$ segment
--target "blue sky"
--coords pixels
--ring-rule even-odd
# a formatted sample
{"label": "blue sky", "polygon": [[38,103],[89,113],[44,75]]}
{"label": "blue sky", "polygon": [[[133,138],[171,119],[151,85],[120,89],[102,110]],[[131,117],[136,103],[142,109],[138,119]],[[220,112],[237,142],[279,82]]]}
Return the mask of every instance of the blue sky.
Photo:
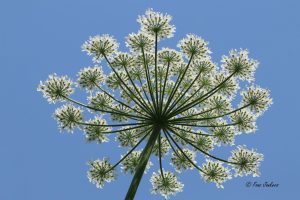
{"label": "blue sky", "polygon": [[[253,58],[258,59],[261,63],[256,75],[256,83],[271,90],[274,104],[258,122],[259,129],[256,133],[237,138],[236,143],[256,148],[266,156],[261,168],[262,175],[258,178],[246,177],[233,179],[225,184],[225,189],[219,190],[212,184],[204,184],[196,170],[181,174],[180,179],[185,185],[184,192],[177,195],[174,199],[187,199],[192,200],[226,198],[249,200],[258,199],[296,199],[300,194],[298,187],[300,178],[299,143],[300,138],[298,129],[300,106],[299,80],[300,24],[300,1],[258,0],[247,1],[235,0],[220,1],[214,0],[206,1],[196,0],[148,1],[142,0],[120,1],[113,0],[107,1],[87,0],[83,1],[35,0],[20,1],[14,0],[0,0],[0,23],[1,113],[0,117],[1,127],[0,152],[0,200],[36,200],[123,199],[132,176],[119,174],[117,181],[107,185],[101,191],[87,181],[86,174],[88,160],[109,155],[115,161],[124,150],[117,149],[115,145],[104,144],[100,146],[95,144],[86,144],[82,133],[78,130],[73,134],[59,134],[56,123],[51,116],[57,106],[48,104],[36,90],[39,81],[47,78],[48,74],[55,72],[61,75],[67,74],[74,78],[80,68],[92,64],[91,59],[82,52],[80,46],[91,35],[107,33],[114,35],[124,47],[124,38],[127,34],[138,31],[137,16],[143,14],[148,7],[168,13],[174,17],[173,23],[177,26],[175,37],[163,44],[173,46],[187,33],[195,33],[209,41],[213,59],[216,62],[232,48],[247,48]],[[162,199],[158,196],[150,195],[149,191],[151,186],[149,182],[150,172],[143,179],[135,199]],[[279,184],[279,188],[248,188],[244,185],[249,181],[261,183],[272,181]]]}

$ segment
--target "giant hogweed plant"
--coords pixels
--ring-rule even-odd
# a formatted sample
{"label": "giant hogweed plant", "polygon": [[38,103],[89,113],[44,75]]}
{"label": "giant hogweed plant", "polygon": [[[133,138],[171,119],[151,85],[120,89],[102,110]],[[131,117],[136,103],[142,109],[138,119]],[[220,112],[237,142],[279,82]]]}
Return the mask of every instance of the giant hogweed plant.
{"label": "giant hogweed plant", "polygon": [[[263,155],[243,145],[237,146],[228,159],[213,154],[212,150],[221,146],[234,145],[235,137],[240,134],[255,132],[256,128],[255,122],[272,103],[268,90],[253,84],[255,71],[258,65],[257,61],[248,57],[248,51],[244,49],[236,50],[231,50],[227,56],[223,56],[219,68],[211,59],[208,43],[198,36],[193,34],[189,34],[179,42],[176,49],[160,47],[159,42],[164,39],[172,37],[175,31],[175,26],[170,24],[171,16],[148,9],[144,16],[139,16],[137,20],[141,27],[138,33],[130,33],[126,39],[126,46],[131,50],[123,53],[118,50],[119,44],[111,35],[99,35],[92,37],[82,45],[82,50],[92,57],[96,66],[83,68],[79,73],[75,84],[66,76],[50,75],[48,80],[40,83],[38,89],[50,103],[63,102],[64,105],[56,110],[54,115],[61,130],[71,132],[76,128],[83,130],[87,141],[100,143],[109,142],[109,138],[115,137],[121,147],[129,148],[120,158],[118,162],[113,163],[107,158],[99,159],[89,162],[88,179],[99,188],[103,187],[106,182],[110,182],[116,179],[117,166],[121,166],[121,171],[134,175],[125,198],[127,200],[133,199],[144,173],[152,166],[151,159],[158,159],[157,172],[153,172],[150,180],[153,186],[152,193],[161,194],[165,199],[183,190],[183,185],[178,179],[177,175],[183,171],[193,169],[197,170],[205,182],[214,182],[219,187],[233,176],[260,175],[259,168]],[[70,97],[75,87],[88,91],[88,103],[82,103]],[[83,114],[84,109],[95,115],[94,119],[85,119]],[[164,170],[165,161],[173,166],[174,171]],[[104,74],[100,62],[111,70],[110,74]],[[242,89],[238,85],[244,81],[248,82],[241,84],[246,88]],[[241,102],[236,105],[232,105],[233,100]],[[196,159],[196,155],[200,155],[202,159]]]}

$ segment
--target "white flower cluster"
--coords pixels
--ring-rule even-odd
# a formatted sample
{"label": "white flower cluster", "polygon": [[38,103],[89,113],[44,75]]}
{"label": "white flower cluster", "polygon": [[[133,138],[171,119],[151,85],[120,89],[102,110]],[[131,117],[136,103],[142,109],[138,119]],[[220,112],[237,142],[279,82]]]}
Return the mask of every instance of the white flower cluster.
{"label": "white flower cluster", "polygon": [[130,68],[134,66],[135,66],[135,62],[134,57],[127,53],[118,53],[113,59],[111,62],[111,66],[112,66],[117,69],[122,70],[124,68],[126,69],[127,67]]}
{"label": "white flower cluster", "polygon": [[171,195],[174,195],[178,193],[178,192],[182,192],[183,188],[184,185],[180,182],[177,179],[176,175],[168,171],[163,170],[163,177],[162,175],[159,171],[158,173],[153,172],[153,174],[150,180],[150,183],[151,181],[153,187],[152,189],[152,193],[157,194],[157,193],[161,194],[164,198],[168,199]]}
{"label": "white flower cluster", "polygon": [[[126,84],[128,80],[129,79],[125,72],[124,71],[120,71],[118,75],[112,72],[111,72],[106,81],[107,86],[114,90],[119,89],[125,86],[122,85],[124,81]],[[127,92],[126,89],[125,91]]]}
{"label": "white flower cluster", "polygon": [[211,137],[209,137],[207,133],[203,133],[205,132],[201,130],[198,131],[199,134],[192,134],[190,137],[190,139],[197,148],[194,148],[196,152],[199,149],[203,151],[207,152],[211,151],[214,147],[214,142]]}
{"label": "white flower cluster", "polygon": [[247,50],[243,49],[237,50],[235,49],[230,51],[229,56],[223,56],[221,62],[223,63],[222,66],[224,69],[228,71],[228,73],[233,74],[242,80],[246,80],[250,81],[254,80],[254,73],[256,69],[258,66],[258,61],[251,59],[249,59],[248,54],[249,54]]}
{"label": "white flower cluster", "polygon": [[181,53],[173,49],[168,48],[164,48],[158,52],[158,58],[159,62],[160,62],[164,65],[176,65],[177,63],[181,63],[183,61]]}
{"label": "white flower cluster", "polygon": [[215,185],[220,188],[224,188],[223,187],[222,183],[226,181],[231,178],[230,170],[229,169],[224,167],[221,162],[217,161],[216,162],[209,160],[208,159],[204,165],[203,163],[202,170],[200,173],[205,181],[209,182],[213,182],[217,184]]}
{"label": "white flower cluster", "polygon": [[221,72],[222,73],[219,73],[214,76],[213,85],[214,87],[219,86],[218,94],[224,96],[230,100],[231,100],[235,97],[237,90],[238,92],[239,87],[238,83],[236,79],[232,79],[227,80],[228,76],[228,75],[225,74]]}
{"label": "white flower cluster", "polygon": [[110,56],[118,50],[119,45],[113,37],[109,35],[105,34],[106,35],[97,35],[93,37],[90,37],[90,39],[82,45],[82,50],[86,52],[87,52],[88,55],[93,56],[93,60],[94,62],[98,62],[102,60],[105,56],[109,57]]}
{"label": "white flower cluster", "polygon": [[56,110],[54,114],[54,116],[57,120],[59,127],[61,131],[66,130],[70,132],[73,132],[73,129],[77,127],[79,127],[79,122],[82,122],[83,118],[82,114],[82,110],[79,108],[77,108],[71,104],[66,104],[68,105],[64,105]]}
{"label": "white flower cluster", "polygon": [[42,92],[44,97],[48,100],[49,103],[54,103],[60,100],[65,100],[65,97],[67,97],[75,91],[73,90],[75,89],[71,88],[72,84],[72,81],[66,76],[62,76],[60,77],[55,74],[51,74],[53,75],[49,75],[49,79],[43,82],[41,81],[38,87],[37,91],[41,91]]}
{"label": "white flower cluster", "polygon": [[249,105],[250,112],[251,110],[259,115],[260,115],[266,110],[267,110],[270,105],[272,104],[272,100],[270,97],[270,91],[266,89],[260,88],[259,86],[255,87],[256,86],[251,86],[246,90],[241,92],[241,97],[242,95],[243,99],[240,106],[245,106]]}
{"label": "white flower cluster", "polygon": [[252,174],[254,178],[255,177],[260,175],[259,169],[260,163],[262,160],[263,162],[263,155],[259,153],[252,149],[252,150],[247,149],[246,146],[238,146],[237,150],[232,151],[232,155],[229,159],[229,161],[233,163],[232,166],[235,170],[236,172],[236,176],[240,176]]}
{"label": "white flower cluster", "polygon": [[131,33],[127,38],[126,42],[126,46],[130,48],[132,52],[141,52],[142,50],[146,52],[152,51],[152,50],[154,46],[154,40],[153,38],[148,36],[147,34],[143,33],[139,32],[141,33]]}
{"label": "white flower cluster", "polygon": [[137,21],[140,23],[141,27],[141,31],[153,36],[157,35],[159,39],[160,38],[168,38],[173,37],[173,33],[175,32],[175,27],[174,25],[170,25],[170,22],[172,18],[170,15],[164,14],[158,12],[154,12],[152,9],[148,9],[145,15],[139,17]]}
{"label": "white flower cluster", "polygon": [[193,169],[194,167],[194,165],[190,162],[196,163],[195,156],[196,158],[196,155],[194,151],[187,149],[183,149],[182,152],[178,150],[174,152],[173,152],[171,160],[172,161],[172,165],[175,167],[176,171],[180,173],[181,172],[188,169]]}
{"label": "white flower cluster", "polygon": [[89,103],[91,106],[92,107],[98,109],[103,109],[103,110],[111,107],[113,102],[113,99],[105,93],[103,92],[97,92],[94,96],[90,96],[89,99]]}
{"label": "white flower cluster", "polygon": [[160,156],[163,157],[168,154],[169,151],[171,147],[166,138],[161,138],[160,148],[159,149],[159,145],[157,140],[154,146],[153,145],[152,152],[153,152],[155,156],[159,156],[159,150],[160,152]]}
{"label": "white flower cluster", "polygon": [[225,127],[224,126],[222,127],[215,127],[211,128],[211,131],[214,136],[215,137],[213,137],[216,144],[221,145],[221,144],[228,145],[233,145],[234,143],[235,134],[234,132],[234,128],[229,126]]}
{"label": "white flower cluster", "polygon": [[113,169],[112,168],[111,170],[112,166],[107,159],[102,159],[104,160],[96,160],[89,163],[90,166],[90,170],[88,172],[88,177],[90,181],[91,182],[95,184],[97,188],[103,188],[105,182],[110,182],[115,180],[116,179],[116,175]]}
{"label": "white flower cluster", "polygon": [[208,55],[212,52],[207,48],[208,43],[198,36],[193,34],[188,34],[185,38],[180,41],[177,46],[181,49],[184,54],[189,58],[193,56],[194,57],[199,59],[203,58],[207,58],[211,57]]}
{"label": "white flower cluster", "polygon": [[117,141],[119,142],[120,146],[125,147],[133,147],[138,142],[138,138],[136,137],[137,131],[133,129],[129,130],[124,130],[119,133],[117,137]]}
{"label": "white flower cluster", "polygon": [[95,119],[91,120],[88,121],[88,124],[91,124],[86,126],[85,125],[84,129],[86,136],[87,141],[91,142],[94,141],[98,142],[99,143],[108,142],[109,140],[107,136],[106,137],[106,132],[110,131],[111,129],[111,127],[104,126],[107,125],[106,120],[102,119],[99,117],[95,117]]}
{"label": "white flower cluster", "polygon": [[230,115],[231,120],[233,124],[236,124],[236,128],[238,132],[237,133],[245,132],[246,133],[250,133],[256,131],[256,129],[255,118],[256,118],[253,114],[246,110],[240,110]]}
{"label": "white flower cluster", "polygon": [[218,115],[220,115],[229,112],[231,109],[232,111],[231,101],[230,103],[229,99],[221,95],[215,95],[207,100],[208,107],[214,108],[213,112],[214,112]]}
{"label": "white flower cluster", "polygon": [[87,67],[81,70],[78,74],[78,78],[77,82],[79,86],[80,87],[84,89],[91,90],[95,89],[96,88],[105,81],[105,77],[103,73],[102,68],[98,66],[94,67]]}
{"label": "white flower cluster", "polygon": [[[129,118],[125,115],[128,114],[130,111],[131,110],[127,107],[121,104],[119,104],[115,107],[115,111],[116,109],[117,113],[112,113],[111,115],[111,119],[115,121],[121,122],[129,120],[127,119]],[[124,113],[123,115],[121,114]]]}

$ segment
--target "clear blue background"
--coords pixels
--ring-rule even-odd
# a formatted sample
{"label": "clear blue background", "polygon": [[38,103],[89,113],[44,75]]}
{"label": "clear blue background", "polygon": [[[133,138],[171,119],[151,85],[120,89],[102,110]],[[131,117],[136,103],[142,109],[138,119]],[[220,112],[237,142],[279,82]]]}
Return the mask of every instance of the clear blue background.
{"label": "clear blue background", "polygon": [[[147,1],[143,0],[111,1],[89,0],[82,1],[66,0],[25,0],[0,0],[0,64],[1,110],[0,121],[1,125],[0,152],[0,200],[40,200],[123,199],[132,176],[119,174],[118,181],[106,185],[102,191],[89,183],[86,177],[87,161],[110,154],[114,162],[125,149],[118,149],[114,143],[100,146],[95,144],[86,144],[83,134],[78,130],[73,134],[60,134],[55,121],[50,117],[57,105],[49,105],[36,90],[39,81],[47,78],[48,74],[55,72],[61,75],[67,74],[74,78],[81,67],[91,65],[91,59],[82,52],[79,46],[91,35],[107,33],[114,35],[124,47],[124,38],[127,34],[138,30],[137,15],[143,14],[147,8],[152,7],[157,10],[171,14],[174,18],[173,22],[177,28],[176,36],[166,43],[172,46],[187,33],[196,33],[209,41],[214,61],[219,61],[222,55],[227,53],[231,48],[248,48],[252,56],[262,62],[256,74],[256,83],[271,90],[275,103],[258,122],[259,129],[257,133],[239,137],[236,142],[256,148],[266,156],[261,168],[261,178],[244,177],[231,180],[225,184],[225,189],[218,189],[212,184],[205,184],[195,170],[181,174],[180,179],[185,185],[184,191],[173,198],[178,200],[219,199],[295,199],[299,198],[300,163],[299,158],[299,96],[300,8],[300,1],[294,0],[253,0],[249,1],[235,0],[212,0],[208,1],[192,0],[159,0]],[[137,200],[160,199],[160,196],[149,195],[150,186],[148,173],[143,179],[136,197]],[[280,184],[278,188],[248,188],[244,185],[249,181],[256,181],[260,183],[267,181]]]}

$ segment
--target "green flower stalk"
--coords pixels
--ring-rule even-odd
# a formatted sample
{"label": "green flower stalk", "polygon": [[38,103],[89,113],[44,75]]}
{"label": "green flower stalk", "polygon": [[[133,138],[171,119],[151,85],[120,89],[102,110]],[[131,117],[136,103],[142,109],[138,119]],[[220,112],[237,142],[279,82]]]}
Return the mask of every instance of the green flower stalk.
{"label": "green flower stalk", "polygon": [[[61,131],[73,132],[76,128],[84,131],[87,141],[99,143],[109,142],[113,137],[119,142],[119,148],[126,148],[119,161],[112,163],[108,157],[89,162],[90,168],[88,175],[89,180],[99,188],[116,179],[117,167],[121,166],[122,172],[133,175],[132,181],[125,196],[126,200],[133,200],[144,173],[152,170],[152,193],[161,195],[166,199],[179,192],[183,191],[183,185],[177,175],[187,170],[197,170],[205,182],[214,182],[218,188],[223,188],[223,184],[232,177],[248,175],[259,176],[259,167],[264,155],[244,146],[238,146],[228,159],[217,156],[212,150],[220,147],[235,144],[235,137],[240,134],[256,132],[257,127],[255,122],[268,108],[272,103],[270,96],[270,91],[253,84],[254,78],[254,73],[258,66],[258,62],[250,58],[247,50],[243,49],[230,51],[228,56],[223,56],[219,68],[211,59],[211,52],[208,46],[208,42],[194,34],[189,34],[179,42],[176,50],[160,46],[159,41],[172,37],[175,31],[175,26],[171,24],[172,16],[148,9],[146,14],[138,17],[138,21],[141,26],[139,32],[129,34],[125,41],[129,52],[122,52],[118,50],[119,45],[114,37],[107,35],[99,35],[91,37],[82,46],[82,50],[92,57],[95,66],[86,67],[79,71],[76,83],[66,76],[50,75],[48,80],[40,83],[38,89],[50,103],[67,102],[55,111],[54,117],[57,121]],[[79,102],[71,97],[76,87],[88,93],[87,103]],[[152,159],[158,160],[157,172],[153,172]],[[85,111],[96,116],[91,119],[86,119]],[[166,170],[165,162],[171,162],[170,167]],[[198,155],[206,157],[204,159],[196,159]],[[103,67],[109,73],[104,74]]]}

